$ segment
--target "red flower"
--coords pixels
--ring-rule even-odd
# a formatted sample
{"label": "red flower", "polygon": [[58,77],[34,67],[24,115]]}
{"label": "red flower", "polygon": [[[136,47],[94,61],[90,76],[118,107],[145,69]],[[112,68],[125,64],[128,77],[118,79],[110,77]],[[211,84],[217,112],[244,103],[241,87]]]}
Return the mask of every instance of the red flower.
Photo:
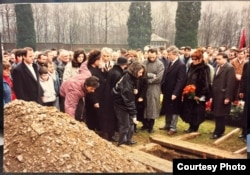
{"label": "red flower", "polygon": [[183,91],[182,95],[187,97],[189,99],[194,99],[195,95],[196,86],[192,84],[191,85],[187,85],[183,90]]}

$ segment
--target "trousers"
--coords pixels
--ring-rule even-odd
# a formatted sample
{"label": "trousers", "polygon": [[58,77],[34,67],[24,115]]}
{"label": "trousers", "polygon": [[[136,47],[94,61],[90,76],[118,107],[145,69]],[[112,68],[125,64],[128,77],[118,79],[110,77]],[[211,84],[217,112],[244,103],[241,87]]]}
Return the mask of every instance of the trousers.
{"label": "trousers", "polygon": [[123,108],[116,104],[114,104],[114,109],[118,120],[119,130],[119,138],[118,142],[121,143],[123,143],[128,142],[132,140],[132,138],[134,131],[134,125],[132,120],[132,116],[128,113],[129,112],[123,109]]}

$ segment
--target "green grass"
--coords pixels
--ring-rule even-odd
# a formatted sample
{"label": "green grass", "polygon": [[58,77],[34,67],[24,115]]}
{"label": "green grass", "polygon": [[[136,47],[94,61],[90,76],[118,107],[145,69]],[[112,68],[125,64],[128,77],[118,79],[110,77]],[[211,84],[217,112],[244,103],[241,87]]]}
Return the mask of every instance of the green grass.
{"label": "green grass", "polygon": [[[238,136],[241,132],[241,131],[233,136],[226,140],[222,143],[218,145],[214,145],[213,142],[216,140],[210,139],[210,137],[214,129],[215,124],[213,120],[206,120],[200,125],[199,130],[198,132],[202,134],[201,135],[197,137],[187,140],[189,142],[200,144],[213,147],[220,149],[221,149],[234,152],[246,146],[246,143],[243,142],[242,139],[239,139]],[[145,144],[150,142],[149,137],[151,135],[157,134],[158,135],[162,135],[165,137],[175,137],[184,134],[184,130],[188,129],[189,125],[187,123],[183,122],[181,118],[179,116],[177,127],[178,130],[176,134],[172,136],[168,136],[166,131],[162,130],[159,130],[159,128],[164,126],[165,122],[165,116],[161,116],[155,120],[154,131],[154,133],[150,134],[146,131],[145,130],[143,131],[140,129],[142,125],[141,123],[137,125],[137,130],[138,132],[134,134],[133,138],[139,143],[137,144]],[[226,129],[225,134],[229,133],[237,127],[227,126],[226,125]]]}

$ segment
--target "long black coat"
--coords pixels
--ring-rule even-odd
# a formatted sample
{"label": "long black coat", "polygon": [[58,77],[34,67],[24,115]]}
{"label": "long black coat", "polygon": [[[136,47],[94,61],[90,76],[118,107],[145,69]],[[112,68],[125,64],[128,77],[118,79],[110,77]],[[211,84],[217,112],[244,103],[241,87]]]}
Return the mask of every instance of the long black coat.
{"label": "long black coat", "polygon": [[114,65],[112,69],[108,72],[105,87],[104,99],[105,103],[104,102],[103,123],[103,130],[111,134],[114,130],[118,130],[117,127],[118,127],[117,120],[114,109],[114,100],[112,94],[112,90],[115,85],[119,80],[122,76],[124,71],[123,70],[119,65]]}
{"label": "long black coat", "polygon": [[[184,63],[179,59],[173,64],[173,65],[165,70],[165,74],[163,78],[164,80],[162,83],[161,89],[165,99],[165,111],[166,115],[179,114],[180,114],[181,110],[181,105],[182,91],[186,82],[186,67]],[[175,100],[171,100],[171,96],[176,94],[177,98]]]}
{"label": "long black coat", "polygon": [[21,99],[27,101],[32,101],[42,104],[42,100],[41,98],[43,95],[43,91],[40,85],[39,81],[39,77],[37,65],[33,63],[32,65],[36,74],[36,80],[33,75],[25,64],[26,63],[22,62],[14,68],[12,74],[13,82],[13,86],[17,99]]}
{"label": "long black coat", "polygon": [[214,116],[225,116],[230,114],[231,104],[231,103],[225,105],[224,102],[224,101],[227,97],[230,101],[232,101],[234,92],[235,82],[236,82],[235,73],[234,69],[230,63],[225,63],[220,69],[218,74],[214,76],[212,88],[212,111]]}
{"label": "long black coat", "polygon": [[210,80],[211,80],[210,75],[210,71],[209,67],[205,64],[203,63],[195,65],[191,63],[190,67],[187,74],[187,81],[186,85],[191,85],[191,84],[195,85],[196,89],[195,92],[195,96],[200,97],[204,96],[205,97],[204,101],[198,101],[198,102],[193,99],[188,99],[184,96],[182,108],[181,118],[186,122],[190,123],[192,120],[192,124],[198,125],[199,124],[204,121],[205,117],[205,101],[208,100],[210,92],[210,88],[209,88],[211,83]]}
{"label": "long black coat", "polygon": [[[106,82],[106,78],[104,74],[101,70],[102,69],[91,67],[93,66],[89,66],[88,68],[91,73],[92,76],[95,76],[100,79],[99,80],[100,86],[97,88],[96,89],[94,93],[87,93],[85,97],[86,116],[86,122],[89,128],[91,129],[95,129],[102,130],[103,128],[102,124],[103,120],[104,99],[105,87]],[[101,108],[95,108],[94,105],[95,103],[99,103],[100,107]]]}

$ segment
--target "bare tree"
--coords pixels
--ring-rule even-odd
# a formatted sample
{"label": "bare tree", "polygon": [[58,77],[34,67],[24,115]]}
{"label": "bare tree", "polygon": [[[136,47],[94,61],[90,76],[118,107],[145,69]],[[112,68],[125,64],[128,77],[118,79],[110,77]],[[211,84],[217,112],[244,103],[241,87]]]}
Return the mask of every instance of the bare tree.
{"label": "bare tree", "polygon": [[220,32],[221,36],[221,44],[230,46],[231,45],[233,44],[233,37],[235,37],[235,35],[238,29],[237,26],[237,22],[236,22],[238,18],[237,17],[237,13],[235,11],[225,10],[223,14],[224,14],[222,22],[222,31],[224,32]]}
{"label": "bare tree", "polygon": [[89,4],[85,9],[85,25],[86,31],[85,29],[86,33],[85,32],[86,43],[88,43],[93,44],[95,39],[95,33],[94,35],[95,31],[94,27],[95,25],[95,13],[98,9],[96,8],[94,4]]}
{"label": "bare tree", "polygon": [[[63,43],[87,43],[91,44],[102,43],[123,44],[127,43],[128,30],[126,24],[129,15],[128,10],[130,2],[110,2],[96,3],[90,2],[88,3],[75,3],[37,4],[39,3],[32,4],[35,22],[36,36],[38,42],[44,42],[46,48],[46,43],[52,42]],[[202,2],[204,7],[199,25],[198,42],[200,46],[205,46],[209,45],[218,46],[225,44],[229,46],[237,46],[238,44],[242,27],[246,28],[248,40],[249,42],[250,24],[250,20],[248,20],[250,15],[250,4],[234,9],[230,3],[228,6],[222,6],[219,10],[213,5],[218,2]],[[172,43],[174,42],[175,34],[175,22],[176,2],[165,2],[152,2],[152,8],[153,26],[155,33],[167,39]],[[4,4],[0,6],[0,28],[3,42],[15,42],[16,30],[16,22],[14,8],[13,4]]]}
{"label": "bare tree", "polygon": [[111,20],[110,18],[109,27],[110,27],[108,31],[109,40],[107,41],[110,43],[118,44],[119,43],[126,43],[128,34],[126,23],[128,18],[129,12],[128,14],[129,3],[125,2],[123,3],[109,3],[109,11],[112,16]]}
{"label": "bare tree", "polygon": [[10,31],[10,18],[9,20],[10,17],[11,9],[9,5],[6,5],[5,8],[6,14],[5,18],[6,17],[7,31],[8,40],[10,43],[11,39],[10,34],[11,36]]}
{"label": "bare tree", "polygon": [[7,40],[5,38],[5,22],[4,18],[5,14],[4,10],[4,6],[0,6],[0,10],[2,22],[2,32],[1,30],[2,37],[2,41],[3,41]]}
{"label": "bare tree", "polygon": [[229,9],[231,10],[226,9],[220,10],[219,11],[214,8],[214,4],[210,2],[210,3],[205,6],[205,10],[203,11],[200,23],[199,30],[199,45],[202,46],[212,45],[215,46],[225,45],[230,46],[237,46],[238,41],[243,21],[240,17],[240,13],[245,10],[237,10]]}
{"label": "bare tree", "polygon": [[48,41],[48,37],[49,33],[48,35],[49,27],[49,18],[50,14],[49,16],[50,11],[48,5],[49,4],[42,4],[42,8],[41,8],[43,13],[42,17],[43,23],[43,40],[45,44],[45,48]]}
{"label": "bare tree", "polygon": [[53,21],[55,28],[54,27],[55,31],[55,38],[57,43],[60,43],[61,41],[61,31],[62,25],[65,25],[62,22],[62,14],[60,13],[63,9],[63,7],[64,9],[63,4],[58,4],[55,8],[54,6],[53,13]]}
{"label": "bare tree", "polygon": [[211,45],[214,39],[213,36],[213,29],[215,26],[215,20],[217,15],[212,8],[211,3],[206,6],[206,10],[204,12],[201,16],[200,25],[199,24],[198,40],[199,38],[198,42],[200,46],[206,46]]}
{"label": "bare tree", "polygon": [[[250,14],[250,3],[249,5],[244,7],[241,11],[241,15],[239,16],[242,18],[240,18],[242,22],[241,28],[245,27],[246,28],[247,36],[247,43],[248,41],[247,45],[249,45],[250,43],[250,22],[249,18]],[[239,42],[240,36],[239,35],[237,42],[238,44]]]}
{"label": "bare tree", "polygon": [[42,12],[41,5],[33,4],[32,7],[33,14],[35,23],[36,37],[37,42],[41,42],[42,33],[43,23],[41,16],[42,16]]}
{"label": "bare tree", "polygon": [[73,6],[69,8],[69,10],[68,29],[69,42],[71,45],[72,48],[72,44],[76,43],[80,43],[81,30],[83,30],[81,26],[82,20],[82,16],[79,14],[81,13],[77,7],[75,6],[77,5],[73,5]]}
{"label": "bare tree", "polygon": [[14,42],[16,33],[15,20],[15,15],[14,8],[12,4],[5,4],[0,6],[0,10],[2,22],[2,40],[5,42]]}
{"label": "bare tree", "polygon": [[156,12],[152,15],[153,17],[152,26],[154,30],[154,32],[164,38],[168,39],[170,43],[174,43],[175,33],[175,19],[174,21],[175,13],[175,6],[173,6],[173,3],[166,2],[162,2],[161,6],[158,8]]}

